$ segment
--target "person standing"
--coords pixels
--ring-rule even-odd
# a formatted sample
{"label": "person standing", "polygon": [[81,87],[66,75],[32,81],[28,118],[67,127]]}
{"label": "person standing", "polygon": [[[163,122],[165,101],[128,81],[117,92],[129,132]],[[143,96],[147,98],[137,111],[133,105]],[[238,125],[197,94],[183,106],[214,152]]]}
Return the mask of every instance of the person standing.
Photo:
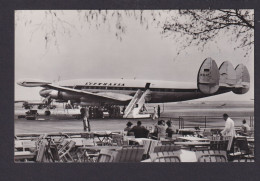
{"label": "person standing", "polygon": [[152,119],[155,120],[153,119],[158,118],[156,107],[154,107],[154,113]]}
{"label": "person standing", "polygon": [[160,118],[160,105],[158,105],[157,110],[158,118]]}
{"label": "person standing", "polygon": [[168,127],[167,127],[166,131],[167,135],[168,138],[172,138],[172,136],[175,132],[176,134],[176,129],[174,125],[172,125],[172,123],[169,119],[166,123]]}
{"label": "person standing", "polygon": [[86,106],[86,108],[82,108],[84,109],[83,124],[84,132],[85,130],[86,132],[87,128],[90,133],[90,129],[89,114],[89,110]]}
{"label": "person standing", "polygon": [[164,120],[159,120],[157,124],[156,126],[155,124],[155,131],[154,135],[156,136],[157,134],[157,139],[160,140],[160,138],[165,138],[166,136],[166,127],[164,123],[165,123]]}
{"label": "person standing", "polygon": [[126,107],[124,104],[122,111],[123,115],[124,115]]}
{"label": "person standing", "polygon": [[226,122],[225,121],[225,126],[224,130],[221,131],[221,134],[224,136],[228,136],[235,137],[236,133],[235,132],[234,121],[225,113],[224,115],[223,113],[223,118]]}

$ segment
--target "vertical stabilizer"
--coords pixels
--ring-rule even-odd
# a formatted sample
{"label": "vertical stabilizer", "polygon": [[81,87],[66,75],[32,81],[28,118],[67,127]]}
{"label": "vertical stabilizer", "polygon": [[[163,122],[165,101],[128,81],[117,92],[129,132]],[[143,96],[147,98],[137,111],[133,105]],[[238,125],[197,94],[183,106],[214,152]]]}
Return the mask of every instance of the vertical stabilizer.
{"label": "vertical stabilizer", "polygon": [[236,85],[234,90],[232,91],[236,94],[244,94],[249,91],[250,85],[250,77],[247,67],[242,64],[241,64],[237,65],[237,66],[235,70],[236,72]]}
{"label": "vertical stabilizer", "polygon": [[198,88],[202,93],[207,94],[213,94],[218,91],[219,87],[219,82],[220,76],[218,67],[215,61],[211,58],[208,58],[204,60],[199,70],[197,78],[197,84]]}

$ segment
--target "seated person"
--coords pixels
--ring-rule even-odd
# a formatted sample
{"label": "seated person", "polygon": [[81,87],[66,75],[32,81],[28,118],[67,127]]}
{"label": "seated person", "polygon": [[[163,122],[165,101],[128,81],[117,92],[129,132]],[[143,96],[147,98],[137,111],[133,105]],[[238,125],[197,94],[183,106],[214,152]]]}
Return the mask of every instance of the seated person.
{"label": "seated person", "polygon": [[248,131],[250,131],[250,128],[248,124],[247,124],[245,119],[241,122],[244,124],[241,125],[240,134],[242,134],[244,136],[248,136]]}
{"label": "seated person", "polygon": [[129,132],[131,129],[132,124],[133,126],[132,122],[128,122],[126,125],[127,127],[123,130]]}
{"label": "seated person", "polygon": [[166,136],[166,128],[164,124],[164,121],[163,120],[159,120],[157,124],[158,125],[155,125],[154,133],[153,134],[154,137],[157,137],[158,141],[160,138],[165,138]]}
{"label": "seated person", "polygon": [[141,121],[138,121],[136,126],[135,126],[129,131],[130,132],[128,133],[133,132],[135,136],[135,138],[147,138],[148,136],[149,131],[144,127],[140,125],[142,125]]}
{"label": "seated person", "polygon": [[172,134],[175,134],[176,133],[176,129],[174,125],[172,125],[172,123],[169,119],[166,123],[168,127],[167,126],[166,132],[169,138],[172,138]]}

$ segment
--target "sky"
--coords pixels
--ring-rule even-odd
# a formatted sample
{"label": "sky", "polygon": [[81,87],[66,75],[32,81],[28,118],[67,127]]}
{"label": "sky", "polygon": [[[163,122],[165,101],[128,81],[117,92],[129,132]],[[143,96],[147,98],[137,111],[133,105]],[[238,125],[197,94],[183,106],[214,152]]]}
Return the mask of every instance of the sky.
{"label": "sky", "polygon": [[[245,51],[240,49],[233,50],[237,43],[228,40],[228,35],[224,34],[214,42],[209,43],[202,52],[198,50],[198,47],[190,47],[186,49],[178,56],[177,55],[181,43],[170,37],[165,37],[161,35],[162,27],[151,24],[148,29],[132,17],[124,17],[123,21],[119,24],[117,19],[113,18],[109,19],[109,23],[101,24],[98,30],[93,23],[91,25],[85,20],[75,11],[56,11],[58,19],[56,19],[42,11],[16,11],[15,30],[15,100],[40,100],[39,91],[42,88],[30,88],[22,87],[16,84],[19,79],[28,78],[32,78],[50,81],[84,78],[130,78],[154,80],[170,80],[179,81],[196,82],[199,68],[202,62],[208,57],[214,58],[218,66],[224,61],[229,60],[235,68],[237,64],[242,63],[246,65],[250,74],[251,83],[250,91],[243,95],[236,95],[232,92],[221,95],[200,99],[204,101],[225,100],[249,100],[254,99],[254,53],[251,53],[248,57],[244,57]],[[125,27],[125,34],[122,34],[122,40],[121,41],[115,36],[116,26],[120,26]],[[161,19],[164,20],[169,16],[161,10]],[[55,37],[51,36],[52,30],[55,30]],[[46,34],[49,42],[46,46]]]}

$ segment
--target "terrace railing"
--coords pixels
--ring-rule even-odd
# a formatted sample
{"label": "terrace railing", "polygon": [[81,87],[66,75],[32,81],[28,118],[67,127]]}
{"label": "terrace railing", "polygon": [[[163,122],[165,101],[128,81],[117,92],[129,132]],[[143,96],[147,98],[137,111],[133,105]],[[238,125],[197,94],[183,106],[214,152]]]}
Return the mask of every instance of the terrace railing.
{"label": "terrace railing", "polygon": [[[171,120],[176,127],[178,124],[179,129],[195,127],[206,128],[215,128],[224,127],[225,123],[225,122],[222,117],[210,116],[181,116],[177,117],[160,117],[159,119],[167,120]],[[246,120],[248,125],[251,127],[254,127],[254,116],[241,116],[239,117],[231,117],[231,119],[235,122],[235,126],[239,126],[242,125],[242,120]]]}

